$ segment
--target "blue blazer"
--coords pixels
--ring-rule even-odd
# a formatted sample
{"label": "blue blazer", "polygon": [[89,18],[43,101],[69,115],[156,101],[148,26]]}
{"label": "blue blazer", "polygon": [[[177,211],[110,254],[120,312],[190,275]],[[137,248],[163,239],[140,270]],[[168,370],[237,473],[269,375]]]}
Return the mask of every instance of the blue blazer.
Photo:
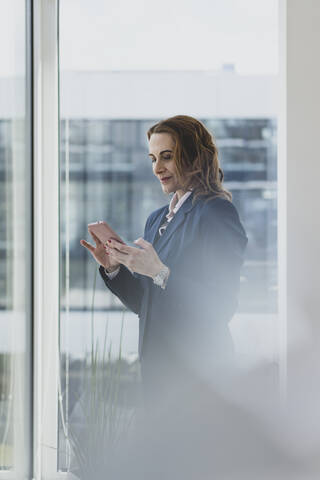
{"label": "blue blazer", "polygon": [[122,264],[116,278],[110,280],[101,265],[99,271],[106,285],[121,301],[128,309],[139,315],[139,352],[141,363],[170,356],[170,352],[188,362],[203,354],[213,361],[232,349],[232,342],[228,324],[237,308],[240,279],[240,271],[244,258],[244,253],[248,240],[236,209],[232,202],[217,197],[206,202],[201,196],[192,204],[193,194],[191,194],[176,213],[161,237],[158,232],[169,210],[169,205],[162,207],[151,213],[146,222],[144,233],[144,239],[152,243],[162,262],[170,268],[171,272],[165,290],[155,285],[151,278],[137,273],[132,273]]}

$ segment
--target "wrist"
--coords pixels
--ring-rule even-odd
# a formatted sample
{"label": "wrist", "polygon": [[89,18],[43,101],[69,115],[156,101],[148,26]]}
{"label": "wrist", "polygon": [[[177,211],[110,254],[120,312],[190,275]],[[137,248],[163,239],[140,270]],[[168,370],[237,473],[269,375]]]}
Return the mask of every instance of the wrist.
{"label": "wrist", "polygon": [[151,275],[150,276],[153,281],[155,277],[163,270],[167,268],[165,264],[164,263],[160,263],[153,271]]}
{"label": "wrist", "polygon": [[159,286],[163,289],[165,289],[170,273],[170,268],[163,264],[162,268],[158,271],[158,272],[153,278],[153,283],[158,286]]}

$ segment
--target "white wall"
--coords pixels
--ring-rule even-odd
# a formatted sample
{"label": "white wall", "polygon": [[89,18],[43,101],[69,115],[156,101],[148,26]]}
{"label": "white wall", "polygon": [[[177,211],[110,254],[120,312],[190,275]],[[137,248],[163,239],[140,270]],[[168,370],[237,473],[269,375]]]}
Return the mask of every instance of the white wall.
{"label": "white wall", "polygon": [[[289,354],[288,359],[288,383],[297,373],[296,367],[302,368],[304,360],[311,352],[318,351],[311,346],[319,346],[320,286],[319,274],[320,260],[320,229],[319,200],[320,159],[318,143],[320,135],[319,111],[320,105],[320,57],[319,53],[320,37],[320,2],[316,0],[281,0],[280,5],[281,45],[280,64],[283,97],[280,105],[279,158],[279,253],[281,296],[281,315],[287,314],[287,332],[283,331],[283,339],[288,341]],[[299,363],[290,349],[293,344],[297,345],[300,336],[301,343],[308,341],[308,345],[304,345],[303,355]],[[308,373],[311,379],[314,372],[312,368]],[[318,368],[318,364],[313,360],[313,368]]]}

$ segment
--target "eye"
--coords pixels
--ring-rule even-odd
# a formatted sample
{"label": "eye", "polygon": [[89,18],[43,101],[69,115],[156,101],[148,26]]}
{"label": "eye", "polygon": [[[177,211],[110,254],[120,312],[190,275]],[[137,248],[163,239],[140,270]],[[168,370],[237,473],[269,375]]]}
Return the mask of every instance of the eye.
{"label": "eye", "polygon": [[[165,160],[171,160],[172,156],[170,155],[168,156],[162,156],[162,159]],[[151,163],[155,163],[156,161],[157,160],[153,157],[149,157],[151,158]]]}

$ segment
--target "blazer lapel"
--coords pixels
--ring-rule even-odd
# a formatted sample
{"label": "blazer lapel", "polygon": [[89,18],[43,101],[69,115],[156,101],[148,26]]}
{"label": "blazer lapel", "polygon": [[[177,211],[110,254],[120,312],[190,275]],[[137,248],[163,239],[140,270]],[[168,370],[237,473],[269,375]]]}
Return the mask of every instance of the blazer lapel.
{"label": "blazer lapel", "polygon": [[169,206],[166,206],[162,212],[154,222],[152,226],[146,235],[147,239],[153,244],[154,244],[156,238],[160,227],[164,222],[166,218],[167,217],[165,217],[169,210]]}
{"label": "blazer lapel", "polygon": [[153,239],[152,243],[157,251],[159,253],[165,245],[167,245],[170,238],[177,229],[185,220],[185,215],[196,205],[192,205],[192,199],[193,195],[191,194],[185,201],[173,217],[162,236],[159,235],[156,239],[156,235],[161,225],[165,220],[165,215],[169,209],[167,208],[161,218],[155,222],[154,226],[157,225],[157,229],[153,232]]}

